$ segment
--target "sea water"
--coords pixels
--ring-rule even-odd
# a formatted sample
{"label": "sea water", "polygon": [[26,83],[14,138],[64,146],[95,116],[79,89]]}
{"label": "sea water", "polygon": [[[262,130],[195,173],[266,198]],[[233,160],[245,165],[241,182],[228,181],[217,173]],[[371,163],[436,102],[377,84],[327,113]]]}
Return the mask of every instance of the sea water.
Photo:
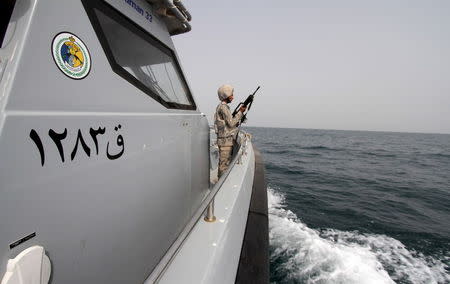
{"label": "sea water", "polygon": [[271,283],[450,283],[450,135],[351,131],[264,128],[246,128],[252,134],[254,143],[262,153],[266,168],[266,176],[268,184]]}

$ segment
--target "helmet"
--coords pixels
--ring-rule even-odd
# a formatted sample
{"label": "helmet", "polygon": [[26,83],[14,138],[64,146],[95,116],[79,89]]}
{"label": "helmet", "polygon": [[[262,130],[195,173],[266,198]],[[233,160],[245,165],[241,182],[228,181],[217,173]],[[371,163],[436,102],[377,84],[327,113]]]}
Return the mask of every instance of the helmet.
{"label": "helmet", "polygon": [[223,85],[218,89],[218,94],[219,100],[223,101],[224,100],[230,96],[233,95],[234,88],[230,85],[225,85],[227,84]]}

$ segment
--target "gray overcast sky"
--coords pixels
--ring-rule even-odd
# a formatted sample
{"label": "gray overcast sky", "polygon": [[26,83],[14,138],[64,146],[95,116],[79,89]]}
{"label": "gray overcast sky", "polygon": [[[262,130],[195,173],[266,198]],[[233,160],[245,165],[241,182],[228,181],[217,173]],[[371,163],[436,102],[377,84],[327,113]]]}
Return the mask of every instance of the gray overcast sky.
{"label": "gray overcast sky", "polygon": [[217,88],[225,82],[235,86],[235,101],[231,104],[232,109],[258,86],[262,85],[249,115],[248,126],[394,131],[450,133],[450,0],[436,0],[316,0],[256,1],[252,0],[202,1],[185,0],[184,3],[193,16],[191,32],[173,37],[184,70],[201,111],[207,115],[210,123],[218,101]]}

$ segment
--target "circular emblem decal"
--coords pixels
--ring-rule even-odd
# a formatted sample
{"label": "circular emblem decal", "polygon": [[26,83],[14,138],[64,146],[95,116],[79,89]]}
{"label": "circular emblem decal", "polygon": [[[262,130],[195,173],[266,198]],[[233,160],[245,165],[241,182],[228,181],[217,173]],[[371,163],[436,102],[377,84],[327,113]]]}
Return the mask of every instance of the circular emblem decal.
{"label": "circular emblem decal", "polygon": [[73,79],[82,79],[87,76],[90,70],[91,66],[91,60],[89,52],[85,44],[78,37],[73,34],[67,32],[63,32],[56,35],[52,43],[52,55],[55,62],[58,67],[64,74]]}

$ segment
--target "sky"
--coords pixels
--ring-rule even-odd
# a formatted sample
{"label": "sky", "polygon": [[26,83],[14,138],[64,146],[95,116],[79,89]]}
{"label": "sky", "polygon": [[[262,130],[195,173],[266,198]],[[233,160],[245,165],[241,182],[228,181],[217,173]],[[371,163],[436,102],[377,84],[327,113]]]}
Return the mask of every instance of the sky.
{"label": "sky", "polygon": [[214,112],[218,103],[217,90],[221,84],[232,84],[235,89],[235,99],[231,105],[232,110],[260,85],[251,110],[248,115],[247,126],[326,129],[437,133],[450,133],[450,1],[446,0],[287,0],[283,1],[253,0],[202,1],[184,0],[183,2],[192,15],[192,32],[173,37],[181,64],[200,111],[206,114],[212,125]]}

